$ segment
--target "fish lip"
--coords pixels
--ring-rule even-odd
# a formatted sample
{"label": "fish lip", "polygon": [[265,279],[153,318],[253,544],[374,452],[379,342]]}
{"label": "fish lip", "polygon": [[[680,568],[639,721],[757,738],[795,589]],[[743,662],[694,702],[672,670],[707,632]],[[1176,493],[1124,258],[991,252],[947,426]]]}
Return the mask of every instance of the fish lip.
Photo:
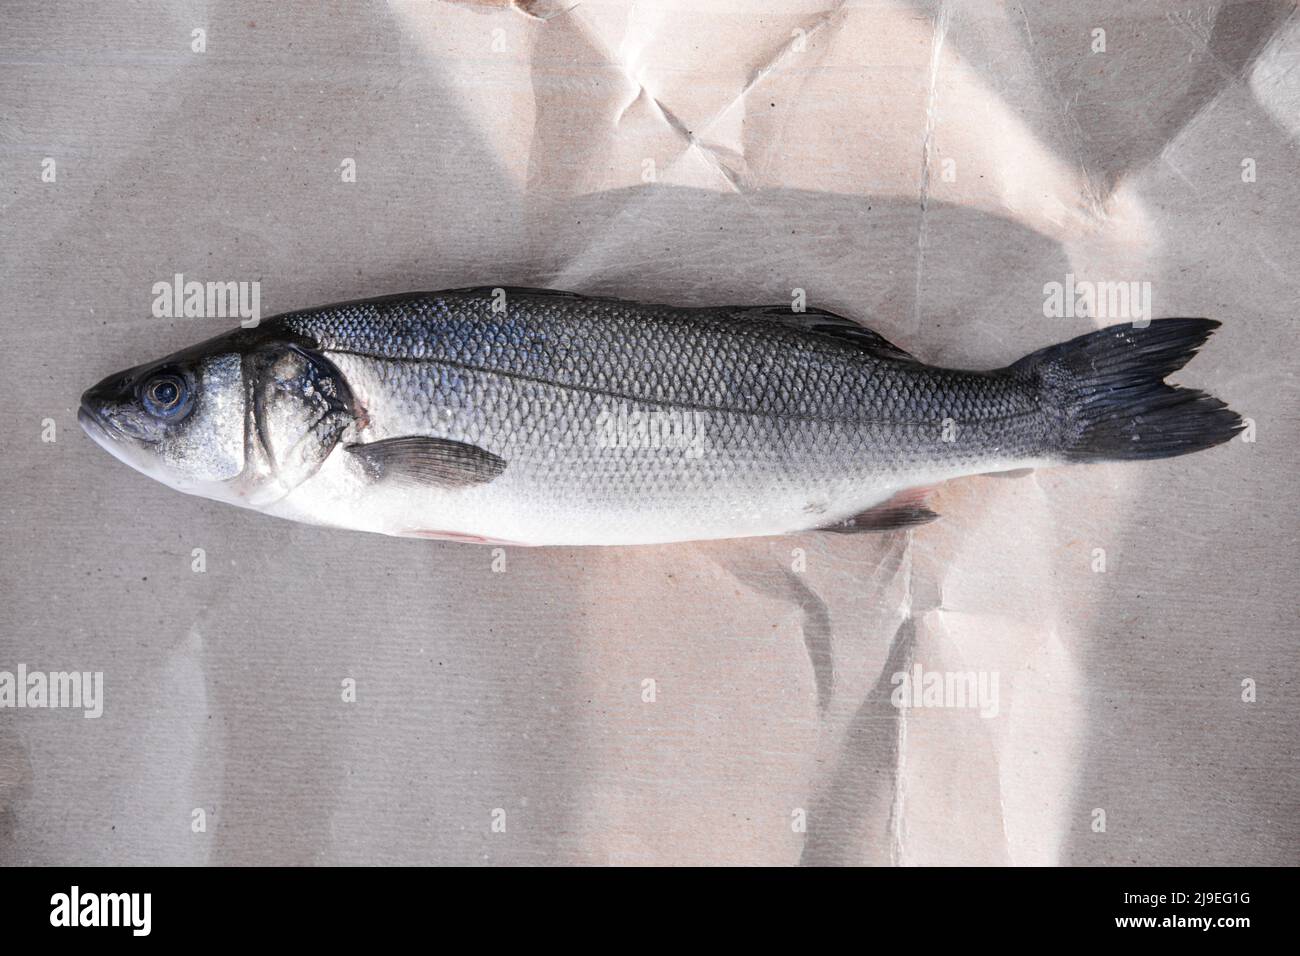
{"label": "fish lip", "polygon": [[77,414],[77,419],[83,430],[93,439],[124,444],[140,443],[149,445],[158,444],[157,440],[126,431],[110,417],[95,409],[93,405],[83,398]]}
{"label": "fish lip", "polygon": [[101,437],[112,440],[123,440],[125,436],[120,429],[91,409],[83,399],[77,413],[78,422],[86,433],[92,437]]}

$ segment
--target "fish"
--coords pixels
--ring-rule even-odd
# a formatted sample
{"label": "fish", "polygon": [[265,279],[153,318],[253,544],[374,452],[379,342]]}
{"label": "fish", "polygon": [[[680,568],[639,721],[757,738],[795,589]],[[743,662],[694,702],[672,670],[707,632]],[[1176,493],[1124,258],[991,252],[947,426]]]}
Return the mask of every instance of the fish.
{"label": "fish", "polygon": [[402,536],[499,545],[635,545],[790,534],[911,531],[939,517],[929,504],[932,490],[952,478],[1085,463],[1163,459],[1227,442],[1244,427],[1240,416],[1211,394],[1167,383],[1221,324],[1206,318],[1168,318],[1104,328],[1034,352],[1000,369],[967,370],[930,366],[858,322],[829,311],[785,306],[677,307],[542,289],[483,287],[393,295],[286,313],[105,378],[82,395],[77,418],[89,437],[120,461],[173,489],[309,524]]}

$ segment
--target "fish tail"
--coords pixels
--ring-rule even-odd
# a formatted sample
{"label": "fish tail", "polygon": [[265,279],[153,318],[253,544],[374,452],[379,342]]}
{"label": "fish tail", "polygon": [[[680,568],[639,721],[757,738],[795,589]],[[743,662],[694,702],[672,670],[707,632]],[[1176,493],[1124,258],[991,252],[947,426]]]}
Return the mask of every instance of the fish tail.
{"label": "fish tail", "polygon": [[1035,381],[1042,391],[1054,448],[1066,461],[1087,462],[1168,458],[1194,452],[1228,441],[1244,427],[1242,419],[1223,402],[1202,391],[1165,384],[1164,378],[1184,366],[1221,323],[1203,318],[1168,318],[1153,321],[1141,329],[1128,324],[1109,327],[1030,354],[1007,369],[1010,374]]}

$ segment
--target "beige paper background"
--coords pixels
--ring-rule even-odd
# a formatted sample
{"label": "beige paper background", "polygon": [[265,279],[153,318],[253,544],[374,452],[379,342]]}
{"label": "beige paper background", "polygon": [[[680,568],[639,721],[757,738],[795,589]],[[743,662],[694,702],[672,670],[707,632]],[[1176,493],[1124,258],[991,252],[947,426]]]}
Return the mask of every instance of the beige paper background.
{"label": "beige paper background", "polygon": [[[103,670],[105,715],[0,709],[0,863],[177,863],[1124,864],[1297,863],[1300,840],[1297,775],[1296,262],[1300,249],[1300,23],[1290,3],[577,3],[514,8],[496,3],[262,4],[10,4],[0,42],[0,209],[4,508],[0,508],[0,669]],[[933,362],[989,368],[1092,328],[1093,320],[1043,318],[1043,283],[1076,277],[1151,282],[1156,315],[1213,315],[1225,325],[1179,380],[1214,391],[1255,422],[1255,439],[1175,461],[1041,471],[1026,479],[967,478],[940,492],[942,520],[908,535],[795,537],[646,548],[509,550],[499,574],[487,549],[312,529],[178,495],[111,461],[76,428],[76,396],[102,375],[224,330],[221,321],[152,319],[150,286],[178,272],[202,280],[260,280],[263,313],[405,289],[527,283],[684,304],[788,302],[795,287]],[[1000,713],[894,709],[889,676],[918,662],[928,670],[996,671]],[[358,702],[340,702],[342,678],[358,681]],[[40,181],[43,158],[56,158],[57,183]],[[356,159],[357,182],[340,182],[342,159]],[[207,52],[190,51],[193,28],[207,30]],[[190,571],[194,547],[207,551],[207,573]],[[40,441],[43,419],[56,420],[57,442]]]}

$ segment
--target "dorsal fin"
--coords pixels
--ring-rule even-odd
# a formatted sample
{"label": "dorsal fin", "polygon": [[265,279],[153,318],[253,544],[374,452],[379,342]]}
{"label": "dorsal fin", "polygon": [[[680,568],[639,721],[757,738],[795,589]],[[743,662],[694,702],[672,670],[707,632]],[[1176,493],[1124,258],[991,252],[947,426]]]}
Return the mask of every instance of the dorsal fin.
{"label": "dorsal fin", "polygon": [[504,285],[502,286],[471,286],[440,290],[429,294],[468,294],[479,293],[491,296],[498,288],[507,294],[523,294],[564,298],[601,298],[596,296],[585,296],[581,294],[562,290],[543,288]]}
{"label": "dorsal fin", "polygon": [[890,342],[878,333],[850,319],[822,309],[810,308],[803,312],[792,312],[788,306],[766,306],[762,307],[736,307],[733,311],[739,314],[776,322],[807,332],[823,335],[849,343],[879,358],[897,361],[919,362],[914,356]]}
{"label": "dorsal fin", "polygon": [[[878,333],[850,319],[827,310],[813,307],[801,312],[792,312],[788,305],[762,306],[700,307],[699,312],[729,312],[738,316],[777,322],[802,331],[822,335],[850,344],[881,359],[909,362],[920,362],[916,357],[890,342]],[[498,288],[508,296],[515,295],[579,299],[619,303],[627,302],[615,297],[583,294],[551,289],[509,286],[479,286],[444,290],[430,295],[452,294],[492,296]]]}
{"label": "dorsal fin", "polygon": [[533,297],[544,297],[570,299],[582,299],[592,301],[629,304],[628,300],[610,296],[581,293],[553,289],[505,285],[507,286],[484,286],[462,287],[426,293],[430,295],[481,295],[485,297],[493,297],[499,290],[507,296],[522,295]]}

